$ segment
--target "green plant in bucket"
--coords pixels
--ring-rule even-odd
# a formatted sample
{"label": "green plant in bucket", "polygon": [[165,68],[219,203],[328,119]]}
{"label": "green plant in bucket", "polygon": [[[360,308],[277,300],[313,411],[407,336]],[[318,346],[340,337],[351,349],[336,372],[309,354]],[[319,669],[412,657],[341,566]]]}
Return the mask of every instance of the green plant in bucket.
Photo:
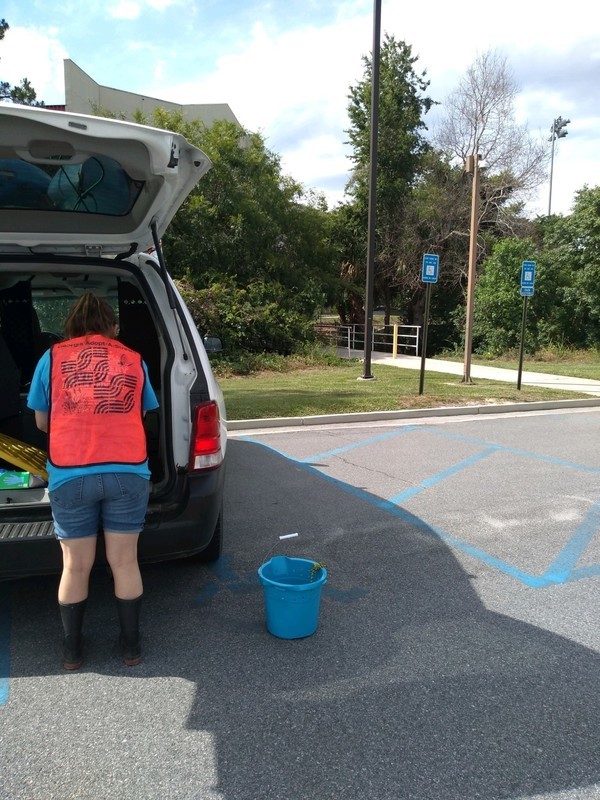
{"label": "green plant in bucket", "polygon": [[309,582],[312,582],[317,571],[322,568],[326,568],[327,565],[323,562],[318,562],[314,563],[311,569]]}

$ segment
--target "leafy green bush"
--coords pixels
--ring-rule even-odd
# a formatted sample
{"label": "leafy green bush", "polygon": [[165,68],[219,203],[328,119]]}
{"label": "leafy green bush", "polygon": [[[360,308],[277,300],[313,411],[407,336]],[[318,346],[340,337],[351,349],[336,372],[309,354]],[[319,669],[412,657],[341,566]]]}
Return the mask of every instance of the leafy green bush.
{"label": "leafy green bush", "polygon": [[306,345],[297,352],[287,356],[273,353],[250,353],[245,351],[211,354],[211,363],[216,376],[220,378],[251,375],[262,372],[270,372],[285,373],[303,369],[311,369],[344,365],[348,364],[348,359],[341,359],[330,350],[324,349],[318,344]]}
{"label": "leafy green bush", "polygon": [[270,352],[283,355],[288,355],[299,350],[307,343],[315,341],[313,321],[297,305],[297,299],[281,291],[281,287],[276,284],[257,281],[244,288],[237,287],[232,280],[217,283],[213,283],[208,289],[195,289],[188,281],[178,281],[177,285],[201,334],[219,336],[222,340],[226,351],[234,352],[245,351],[252,353]]}

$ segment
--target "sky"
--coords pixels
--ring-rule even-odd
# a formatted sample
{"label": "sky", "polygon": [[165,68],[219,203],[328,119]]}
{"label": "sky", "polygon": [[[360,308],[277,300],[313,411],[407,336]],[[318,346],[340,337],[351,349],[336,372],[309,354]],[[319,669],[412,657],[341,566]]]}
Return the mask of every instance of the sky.
{"label": "sky", "polygon": [[[262,133],[268,148],[280,157],[283,171],[308,188],[324,193],[331,206],[342,200],[351,165],[346,135],[348,92],[364,75],[363,57],[372,53],[374,0],[85,0],[61,0],[3,0],[0,14],[11,26],[0,46],[0,78],[14,84],[27,77],[46,104],[64,104],[63,59],[69,58],[101,85],[180,103],[227,103],[244,128]],[[600,185],[600,18],[588,0],[541,4],[518,0],[484,4],[477,0],[431,0],[427,3],[381,0],[381,30],[412,46],[418,72],[426,71],[430,84],[427,94],[441,105],[479,55],[493,49],[506,58],[519,90],[516,106],[518,123],[526,125],[531,135],[547,142],[554,119],[570,119],[568,135],[555,143],[551,212],[569,214],[577,190]],[[550,175],[528,207],[530,215],[548,213]],[[424,119],[433,132],[435,116]]]}

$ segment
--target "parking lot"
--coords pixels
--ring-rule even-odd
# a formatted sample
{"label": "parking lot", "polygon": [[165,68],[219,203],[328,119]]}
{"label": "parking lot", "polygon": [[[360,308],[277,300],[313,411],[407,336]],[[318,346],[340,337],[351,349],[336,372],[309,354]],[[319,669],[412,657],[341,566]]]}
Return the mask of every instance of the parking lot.
{"label": "parking lot", "polygon": [[[119,797],[159,800],[330,800],[598,800],[600,796],[600,634],[598,629],[600,562],[600,410],[572,410],[507,414],[236,432],[229,441],[224,557],[210,569],[190,561],[145,567],[144,665],[129,670],[112,653],[116,624],[109,577],[101,571],[94,575],[86,627],[86,660],[82,671],[68,675],[61,669],[59,622],[54,600],[56,577],[0,584],[0,799],[5,800],[106,800]],[[324,561],[329,569],[317,632],[307,639],[290,641],[274,638],[265,630],[262,591],[255,574],[259,565],[276,552]]]}

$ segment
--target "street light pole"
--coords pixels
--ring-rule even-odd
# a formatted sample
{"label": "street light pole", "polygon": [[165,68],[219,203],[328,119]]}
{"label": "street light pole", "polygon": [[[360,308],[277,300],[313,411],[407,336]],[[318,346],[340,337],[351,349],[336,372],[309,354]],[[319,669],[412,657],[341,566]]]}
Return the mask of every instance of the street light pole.
{"label": "street light pole", "polygon": [[552,193],[553,171],[554,155],[555,141],[556,139],[565,137],[568,133],[566,127],[571,121],[568,119],[563,121],[562,117],[555,118],[551,127],[551,136],[548,140],[552,142],[551,153],[551,162],[550,173],[549,190],[548,213],[549,217],[551,214],[551,205]]}
{"label": "street light pole", "polygon": [[381,13],[381,0],[374,0],[373,46],[372,59],[371,114],[369,191],[367,257],[366,272],[365,305],[365,327],[363,380],[374,380],[371,370],[371,349],[372,343],[375,252],[376,222],[377,166],[378,144],[379,98],[380,48]]}
{"label": "street light pole", "polygon": [[471,372],[473,320],[474,292],[476,277],[477,243],[479,208],[479,154],[467,156],[465,170],[468,174],[472,174],[472,195],[470,229],[470,238],[467,295],[464,356],[464,369],[462,383],[471,383]]}

